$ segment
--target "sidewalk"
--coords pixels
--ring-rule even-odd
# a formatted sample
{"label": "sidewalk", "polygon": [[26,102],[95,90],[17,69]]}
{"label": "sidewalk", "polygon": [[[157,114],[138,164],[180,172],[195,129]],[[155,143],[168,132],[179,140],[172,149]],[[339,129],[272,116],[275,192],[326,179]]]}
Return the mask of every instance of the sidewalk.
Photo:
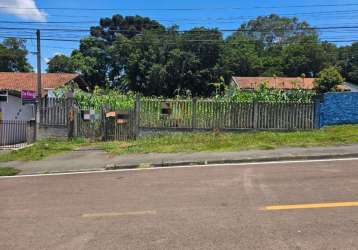
{"label": "sidewalk", "polygon": [[110,155],[100,149],[85,148],[62,155],[51,157],[41,161],[27,162],[14,162],[0,163],[1,167],[13,167],[22,170],[21,174],[35,174],[64,172],[94,170],[92,171],[107,169],[132,168],[140,166],[151,166],[155,167],[162,166],[185,165],[206,164],[231,163],[238,163],[268,161],[293,160],[339,158],[358,157],[358,144],[353,145],[328,147],[298,148],[283,148],[271,150],[254,150],[235,152],[210,152],[188,153],[163,153],[135,154],[119,156]]}

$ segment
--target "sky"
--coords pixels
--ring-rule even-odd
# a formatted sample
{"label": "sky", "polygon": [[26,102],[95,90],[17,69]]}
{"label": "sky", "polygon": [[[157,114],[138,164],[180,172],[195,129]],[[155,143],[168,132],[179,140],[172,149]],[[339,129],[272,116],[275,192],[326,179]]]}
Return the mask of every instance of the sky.
{"label": "sky", "polygon": [[[115,14],[128,15],[137,15],[146,16],[157,20],[166,26],[177,25],[184,30],[198,26],[215,27],[222,29],[236,29],[244,22],[261,15],[267,15],[274,13],[289,17],[296,16],[302,21],[306,21],[316,27],[358,26],[358,2],[354,0],[302,0],[298,1],[288,0],[253,0],[249,1],[237,0],[170,0],[150,0],[63,0],[59,1],[47,0],[0,0],[0,38],[6,36],[13,36],[35,38],[35,31],[31,29],[44,28],[87,29],[91,26],[96,25],[101,17],[110,17]],[[46,62],[56,54],[64,54],[69,55],[73,49],[78,48],[78,42],[53,41],[42,41],[42,69],[46,70]],[[358,40],[358,28],[356,29],[339,29],[319,31],[322,40],[337,41],[337,45],[344,45],[354,40]],[[42,37],[72,40],[77,40],[89,34],[81,33],[42,32]],[[27,39],[27,47],[30,52],[34,52],[36,48],[36,41]],[[36,68],[36,56],[30,53],[29,62]],[[8,28],[32,28],[27,30],[17,30]],[[69,23],[53,24],[47,22],[71,22]],[[42,22],[40,23],[28,23],[30,22]]]}

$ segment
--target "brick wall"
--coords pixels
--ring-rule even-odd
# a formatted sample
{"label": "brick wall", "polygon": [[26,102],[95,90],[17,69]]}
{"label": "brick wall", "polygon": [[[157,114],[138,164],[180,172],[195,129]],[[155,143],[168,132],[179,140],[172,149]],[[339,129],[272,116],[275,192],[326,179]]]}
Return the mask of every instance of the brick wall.
{"label": "brick wall", "polygon": [[348,92],[344,93],[327,93],[323,96],[323,100],[320,103],[319,111],[320,115],[320,127],[329,125],[350,124],[358,124],[358,92]]}

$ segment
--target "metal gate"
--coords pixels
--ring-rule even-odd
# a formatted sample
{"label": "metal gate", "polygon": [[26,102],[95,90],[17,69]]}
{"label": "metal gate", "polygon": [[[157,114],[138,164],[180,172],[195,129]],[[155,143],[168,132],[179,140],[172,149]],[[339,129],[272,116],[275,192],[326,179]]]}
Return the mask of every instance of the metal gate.
{"label": "metal gate", "polygon": [[138,126],[136,120],[136,116],[135,109],[128,109],[124,110],[119,110],[115,112],[110,112],[106,113],[104,128],[105,136],[104,140],[109,141],[121,141],[132,140],[136,139],[138,131]]}
{"label": "metal gate", "polygon": [[0,121],[0,148],[15,148],[20,147],[26,145],[28,137],[27,131],[28,129],[28,125],[27,121]]}

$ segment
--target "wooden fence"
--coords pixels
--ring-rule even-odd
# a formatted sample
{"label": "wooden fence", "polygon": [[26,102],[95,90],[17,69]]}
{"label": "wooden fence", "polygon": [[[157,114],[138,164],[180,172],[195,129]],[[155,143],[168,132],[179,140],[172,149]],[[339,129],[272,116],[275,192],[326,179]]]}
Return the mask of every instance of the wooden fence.
{"label": "wooden fence", "polygon": [[248,130],[252,129],[261,130],[299,130],[314,129],[315,110],[315,103],[242,103],[222,101],[206,100],[169,100],[145,99],[140,102],[140,128],[165,129],[212,129],[235,130]]}
{"label": "wooden fence", "polygon": [[22,146],[22,145],[27,143],[27,132],[28,126],[26,121],[0,121],[0,147],[3,148],[10,148]]}
{"label": "wooden fence", "polygon": [[67,126],[67,110],[66,99],[62,98],[43,98],[41,102],[40,109],[40,113],[41,111],[40,117],[41,119],[40,124],[44,126]]}
{"label": "wooden fence", "polygon": [[[79,108],[75,108],[70,100],[60,99],[44,99],[41,105],[41,125],[50,126],[64,126],[73,131],[75,135],[96,140],[128,140],[136,138],[139,134],[139,129],[143,129],[200,130],[307,130],[315,128],[315,103],[290,103],[236,102],[213,100],[200,99],[184,100],[167,100],[144,98],[137,98],[135,106],[125,110],[112,110],[107,107],[97,111],[97,115],[93,117],[89,114],[90,108],[81,111]],[[113,111],[117,114],[113,117],[106,117],[107,111]],[[74,116],[75,122],[70,122],[74,113],[78,114]],[[84,117],[83,111],[87,111],[87,118]]]}

